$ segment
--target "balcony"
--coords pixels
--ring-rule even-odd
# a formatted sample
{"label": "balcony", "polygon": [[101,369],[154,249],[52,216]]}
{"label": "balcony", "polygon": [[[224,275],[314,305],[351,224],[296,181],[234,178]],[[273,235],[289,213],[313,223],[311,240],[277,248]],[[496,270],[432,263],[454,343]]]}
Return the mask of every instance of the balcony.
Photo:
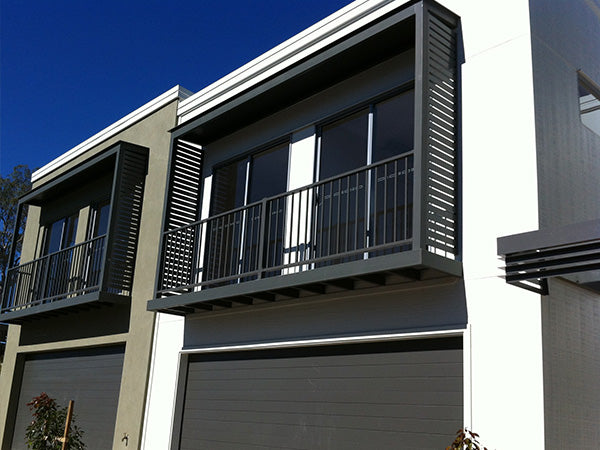
{"label": "balcony", "polygon": [[150,302],[150,308],[177,313],[232,307],[236,304],[245,304],[318,294],[369,286],[461,275],[461,265],[456,259],[456,221],[454,215],[454,196],[438,192],[445,207],[430,205],[427,223],[430,244],[425,248],[417,244],[419,237],[415,230],[415,185],[414,152],[408,153],[337,176],[212,217],[164,232],[158,299]]}
{"label": "balcony", "polygon": [[[53,309],[54,303],[61,302],[61,308],[67,303],[71,305],[79,304],[87,300],[86,295],[102,290],[101,282],[105,259],[104,255],[106,236],[104,235],[9,269],[7,274],[0,314],[22,311],[33,306],[46,305],[47,310]],[[127,291],[120,291],[118,295],[128,295]]]}
{"label": "balcony", "polygon": [[[434,2],[423,1],[409,4],[392,11],[353,33],[339,36],[325,48],[317,48],[295,65],[274,56],[269,77],[264,80],[254,76],[240,96],[227,97],[202,113],[195,114],[172,130],[172,149],[159,274],[155,299],[148,302],[148,309],[183,315],[197,312],[388,285],[462,276],[462,266],[460,261],[458,199],[458,130],[459,110],[458,75],[460,46],[457,17]],[[203,201],[204,149],[209,153],[211,144],[254,125],[257,121],[276,120],[278,114],[306,99],[311,99],[380,64],[408,52],[414,55],[412,86],[414,115],[411,151],[233,210],[197,221]],[[323,118],[316,107],[313,119],[316,127]],[[372,97],[355,101],[374,102]]]}
{"label": "balcony", "polygon": [[[18,215],[22,214],[25,204],[37,208],[39,213],[52,212],[58,203],[70,211],[87,218],[81,226],[82,233],[89,234],[87,227],[92,202],[97,199],[89,195],[109,196],[106,231],[98,236],[18,265],[11,265],[6,274],[0,310],[0,322],[19,323],[130,300],[147,164],[147,149],[124,142],[120,142],[87,161],[31,191],[20,199]],[[43,230],[45,223],[32,222],[26,227],[32,227],[34,231]],[[13,261],[15,252],[13,244],[9,261]]]}

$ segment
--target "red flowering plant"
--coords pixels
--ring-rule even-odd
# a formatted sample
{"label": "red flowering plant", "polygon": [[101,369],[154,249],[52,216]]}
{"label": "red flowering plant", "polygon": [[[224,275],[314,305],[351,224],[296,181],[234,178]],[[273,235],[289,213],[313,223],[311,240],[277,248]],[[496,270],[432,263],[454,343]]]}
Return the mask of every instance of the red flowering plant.
{"label": "red flowering plant", "polygon": [[[35,450],[61,450],[67,414],[67,407],[60,407],[55,400],[44,393],[34,398],[27,404],[33,415],[33,419],[26,429],[25,439],[28,448]],[[74,417],[72,417],[67,436],[68,438],[65,448],[69,450],[78,450],[85,449],[85,445],[82,441],[83,431],[78,428],[74,423]]]}
{"label": "red flowering plant", "polygon": [[487,448],[482,446],[479,442],[479,435],[466,428],[457,431],[457,435],[451,446],[446,447],[446,450],[487,450]]}

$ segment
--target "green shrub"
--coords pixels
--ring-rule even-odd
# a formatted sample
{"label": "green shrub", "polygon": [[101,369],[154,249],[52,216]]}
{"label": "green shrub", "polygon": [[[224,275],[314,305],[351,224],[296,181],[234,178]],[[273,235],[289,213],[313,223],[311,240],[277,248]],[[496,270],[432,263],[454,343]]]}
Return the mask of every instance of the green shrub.
{"label": "green shrub", "polygon": [[[27,405],[33,413],[33,420],[26,429],[26,433],[25,438],[28,448],[35,450],[62,450],[62,440],[67,414],[67,407],[59,407],[55,400],[49,397],[46,393],[42,393],[41,395],[33,398]],[[83,431],[78,428],[74,423],[74,416],[72,416],[67,442],[66,449],[71,450],[81,450],[86,448],[82,440]]]}

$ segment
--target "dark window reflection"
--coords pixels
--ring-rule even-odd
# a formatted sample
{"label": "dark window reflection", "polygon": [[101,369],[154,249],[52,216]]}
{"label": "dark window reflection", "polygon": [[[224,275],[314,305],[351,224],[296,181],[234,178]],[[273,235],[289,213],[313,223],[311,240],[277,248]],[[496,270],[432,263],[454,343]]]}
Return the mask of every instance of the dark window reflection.
{"label": "dark window reflection", "polygon": [[367,164],[368,122],[368,108],[351,116],[322,127],[320,139],[320,179],[325,179],[335,175],[349,171]]}
{"label": "dark window reflection", "polygon": [[251,168],[251,179],[249,193],[249,204],[264,198],[274,196],[287,190],[287,180],[289,149],[288,143],[278,146],[256,154],[252,157]]}
{"label": "dark window reflection", "polygon": [[410,90],[385,101],[376,104],[374,110],[374,129],[372,162],[377,162],[412,150],[414,143],[414,91]]}

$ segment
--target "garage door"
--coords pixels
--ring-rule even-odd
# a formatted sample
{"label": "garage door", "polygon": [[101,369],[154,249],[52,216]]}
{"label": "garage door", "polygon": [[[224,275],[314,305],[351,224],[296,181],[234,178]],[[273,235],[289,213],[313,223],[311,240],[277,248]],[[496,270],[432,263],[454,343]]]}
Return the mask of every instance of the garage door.
{"label": "garage door", "polygon": [[11,449],[25,449],[24,435],[26,427],[31,421],[31,413],[26,405],[33,397],[45,392],[61,405],[67,405],[69,400],[74,400],[76,424],[84,431],[83,440],[89,449],[112,449],[112,444],[123,363],[124,346],[88,350],[32,355],[25,361],[13,438]]}
{"label": "garage door", "polygon": [[449,338],[353,345],[345,345],[193,355],[189,360],[180,441],[181,449],[408,449],[442,449],[450,444],[457,429],[462,426],[463,400],[462,338]]}

